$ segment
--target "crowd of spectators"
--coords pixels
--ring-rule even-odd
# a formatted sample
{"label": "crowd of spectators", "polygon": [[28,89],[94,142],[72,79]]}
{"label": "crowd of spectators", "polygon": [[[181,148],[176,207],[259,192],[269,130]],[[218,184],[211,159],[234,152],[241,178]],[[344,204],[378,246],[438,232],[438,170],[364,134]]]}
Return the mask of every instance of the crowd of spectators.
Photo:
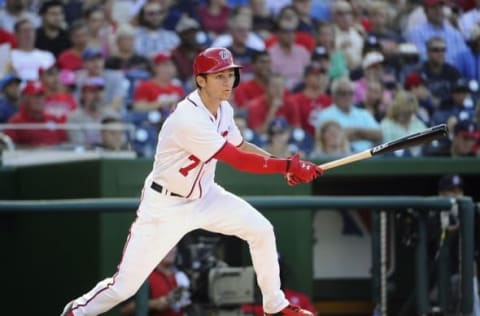
{"label": "crowd of spectators", "polygon": [[[8,124],[0,128],[18,146],[30,147],[71,145],[85,147],[124,148],[127,141],[140,156],[153,156],[158,131],[178,102],[195,88],[192,72],[193,57],[202,49],[213,46],[226,46],[242,68],[240,85],[235,89],[231,102],[237,112],[236,119],[245,138],[282,156],[296,152],[313,159],[347,155],[444,122],[450,127],[451,135],[428,146],[395,152],[393,156],[407,157],[428,156],[480,156],[480,1],[408,0],[397,1],[317,0],[84,0],[2,0],[0,6],[0,124]],[[114,122],[118,145],[105,145],[101,129],[90,127]],[[121,137],[118,132],[122,123],[134,125],[135,130]],[[17,123],[40,124],[33,130],[12,128]]]}

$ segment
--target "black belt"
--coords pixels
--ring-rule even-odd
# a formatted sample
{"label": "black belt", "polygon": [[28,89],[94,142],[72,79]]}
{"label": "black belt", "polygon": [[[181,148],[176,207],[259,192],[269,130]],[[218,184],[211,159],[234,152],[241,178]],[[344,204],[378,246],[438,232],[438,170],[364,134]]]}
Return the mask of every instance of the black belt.
{"label": "black belt", "polygon": [[178,197],[182,197],[183,199],[183,196],[179,194],[169,191],[161,185],[155,182],[152,182],[151,187],[154,190],[162,194]]}

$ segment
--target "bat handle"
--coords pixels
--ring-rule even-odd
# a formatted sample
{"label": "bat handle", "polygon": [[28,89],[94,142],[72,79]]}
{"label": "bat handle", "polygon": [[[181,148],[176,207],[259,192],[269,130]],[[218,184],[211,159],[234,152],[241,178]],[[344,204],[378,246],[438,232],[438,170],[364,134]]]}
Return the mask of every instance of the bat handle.
{"label": "bat handle", "polygon": [[323,164],[317,165],[325,171],[333,168],[348,164],[353,162],[370,158],[372,155],[370,149],[363,151],[356,154],[350,155],[346,157],[335,160]]}

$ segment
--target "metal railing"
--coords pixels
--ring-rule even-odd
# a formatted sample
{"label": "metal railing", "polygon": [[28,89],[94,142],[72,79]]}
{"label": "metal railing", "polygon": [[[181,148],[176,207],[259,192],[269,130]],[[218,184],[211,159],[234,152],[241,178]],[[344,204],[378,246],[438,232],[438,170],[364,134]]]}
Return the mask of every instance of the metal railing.
{"label": "metal railing", "polygon": [[[367,196],[359,197],[349,196],[327,197],[303,196],[277,196],[273,197],[257,196],[244,197],[250,203],[259,210],[302,209],[320,210],[325,209],[365,208],[372,209],[374,215],[372,219],[373,229],[372,233],[373,297],[374,303],[381,307],[382,316],[386,316],[388,312],[385,269],[382,269],[385,247],[382,246],[381,236],[382,224],[382,214],[410,209],[415,210],[419,215],[415,262],[415,290],[417,314],[422,315],[429,312],[428,283],[426,217],[428,212],[439,212],[457,207],[460,221],[459,231],[461,238],[460,248],[462,256],[460,271],[461,279],[461,293],[460,312],[464,315],[472,315],[473,303],[473,284],[474,218],[474,205],[471,198],[465,197],[456,199],[437,197],[399,196]],[[0,201],[0,214],[11,213],[78,212],[133,212],[137,207],[139,199],[121,198],[108,199],[40,200],[30,201]],[[144,316],[148,314],[148,292],[144,283],[137,296],[137,316]]]}

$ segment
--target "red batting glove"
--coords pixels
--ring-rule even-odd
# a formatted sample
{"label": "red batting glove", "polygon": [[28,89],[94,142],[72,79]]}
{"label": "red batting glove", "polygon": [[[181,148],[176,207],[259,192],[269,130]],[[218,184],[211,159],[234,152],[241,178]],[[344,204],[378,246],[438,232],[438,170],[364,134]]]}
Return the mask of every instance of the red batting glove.
{"label": "red batting glove", "polygon": [[306,183],[310,182],[319,176],[323,175],[323,169],[322,169],[312,162],[300,160],[299,154],[295,154],[295,155],[288,159],[287,168],[287,178],[289,185],[295,185],[301,183]]}

